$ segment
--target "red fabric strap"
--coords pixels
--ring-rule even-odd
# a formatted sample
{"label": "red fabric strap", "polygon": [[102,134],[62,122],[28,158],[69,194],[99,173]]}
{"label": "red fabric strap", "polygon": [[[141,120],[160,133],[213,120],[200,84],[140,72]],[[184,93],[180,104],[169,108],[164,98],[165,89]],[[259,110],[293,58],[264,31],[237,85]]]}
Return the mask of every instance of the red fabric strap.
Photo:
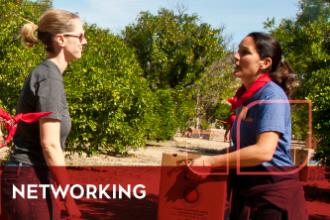
{"label": "red fabric strap", "polygon": [[28,123],[32,123],[39,120],[40,118],[48,115],[52,113],[53,112],[42,112],[30,113],[22,114],[22,113],[15,115],[17,116],[12,116],[5,111],[1,108],[0,109],[0,122],[5,123],[5,128],[7,129],[8,133],[3,143],[0,143],[0,148],[8,144],[13,137],[16,131],[17,125],[20,121],[22,121]]}

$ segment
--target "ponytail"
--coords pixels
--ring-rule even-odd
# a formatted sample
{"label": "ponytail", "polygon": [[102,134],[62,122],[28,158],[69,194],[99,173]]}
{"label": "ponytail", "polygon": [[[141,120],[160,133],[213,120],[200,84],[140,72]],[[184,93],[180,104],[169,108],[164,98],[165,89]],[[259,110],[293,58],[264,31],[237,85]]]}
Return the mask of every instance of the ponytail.
{"label": "ponytail", "polygon": [[36,34],[38,27],[37,25],[31,22],[27,22],[21,29],[20,34],[23,44],[27,46],[28,47],[32,47],[38,43],[39,42],[37,36],[36,38]]}
{"label": "ponytail", "polygon": [[281,61],[277,66],[277,67],[274,72],[270,72],[270,76],[274,82],[278,84],[286,93],[288,96],[288,97],[292,96],[294,90],[297,85],[296,76],[293,70],[287,61]]}

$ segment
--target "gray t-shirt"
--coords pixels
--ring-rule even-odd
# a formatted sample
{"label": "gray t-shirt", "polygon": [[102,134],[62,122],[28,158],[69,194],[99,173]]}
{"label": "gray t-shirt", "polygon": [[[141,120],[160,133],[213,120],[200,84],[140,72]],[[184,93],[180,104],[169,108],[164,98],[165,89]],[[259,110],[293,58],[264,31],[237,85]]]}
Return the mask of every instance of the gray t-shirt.
{"label": "gray t-shirt", "polygon": [[[59,120],[61,124],[60,131],[60,138],[62,149],[64,149],[65,141],[71,129],[71,123],[66,96],[64,89],[63,75],[61,73],[58,67],[52,62],[48,60],[45,60],[33,70],[27,78],[22,89],[17,106],[17,113],[44,112],[53,112],[49,115],[42,118],[46,118]],[[16,133],[13,139],[14,147],[11,157],[11,159],[17,161],[33,165],[45,165],[45,163],[40,142],[39,123],[40,122],[30,123],[19,122]]]}

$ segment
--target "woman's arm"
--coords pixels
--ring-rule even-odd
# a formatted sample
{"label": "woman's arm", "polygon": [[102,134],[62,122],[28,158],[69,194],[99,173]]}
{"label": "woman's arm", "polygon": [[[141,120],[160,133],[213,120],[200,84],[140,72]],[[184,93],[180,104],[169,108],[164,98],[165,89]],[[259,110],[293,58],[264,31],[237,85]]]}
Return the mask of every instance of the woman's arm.
{"label": "woman's arm", "polygon": [[224,167],[227,166],[227,159],[229,167],[236,167],[238,158],[239,155],[240,167],[250,167],[254,166],[259,165],[264,162],[271,160],[274,154],[279,140],[280,134],[277,132],[265,132],[258,135],[256,144],[245,147],[233,152],[226,154],[222,155],[210,156],[203,156],[192,161],[192,166],[197,166]]}
{"label": "woman's arm", "polygon": [[59,120],[51,119],[41,119],[40,122],[40,141],[42,148],[44,157],[46,162],[49,167],[56,166],[65,166],[64,154],[63,153],[60,142],[60,127],[61,125]]}
{"label": "woman's arm", "polygon": [[[40,127],[40,141],[42,148],[43,154],[48,167],[52,173],[54,177],[56,182],[61,186],[65,186],[66,184],[70,184],[69,178],[66,169],[65,164],[65,160],[63,151],[61,147],[60,138],[60,127],[61,125],[59,120],[51,119],[41,119],[39,123]],[[65,204],[69,214],[72,217],[77,217],[82,216],[74,200],[69,195],[65,198]]]}

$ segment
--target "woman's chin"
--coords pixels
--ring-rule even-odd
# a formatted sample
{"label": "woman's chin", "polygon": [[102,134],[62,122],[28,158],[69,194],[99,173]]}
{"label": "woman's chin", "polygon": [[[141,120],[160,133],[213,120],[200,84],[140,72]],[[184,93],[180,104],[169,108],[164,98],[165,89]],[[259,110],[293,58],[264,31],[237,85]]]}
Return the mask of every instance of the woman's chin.
{"label": "woman's chin", "polygon": [[80,60],[79,59],[81,58],[82,54],[80,53],[76,53],[78,54],[74,54],[71,58],[70,61]]}
{"label": "woman's chin", "polygon": [[242,74],[241,71],[236,71],[232,74],[236,77],[239,78],[241,78]]}

